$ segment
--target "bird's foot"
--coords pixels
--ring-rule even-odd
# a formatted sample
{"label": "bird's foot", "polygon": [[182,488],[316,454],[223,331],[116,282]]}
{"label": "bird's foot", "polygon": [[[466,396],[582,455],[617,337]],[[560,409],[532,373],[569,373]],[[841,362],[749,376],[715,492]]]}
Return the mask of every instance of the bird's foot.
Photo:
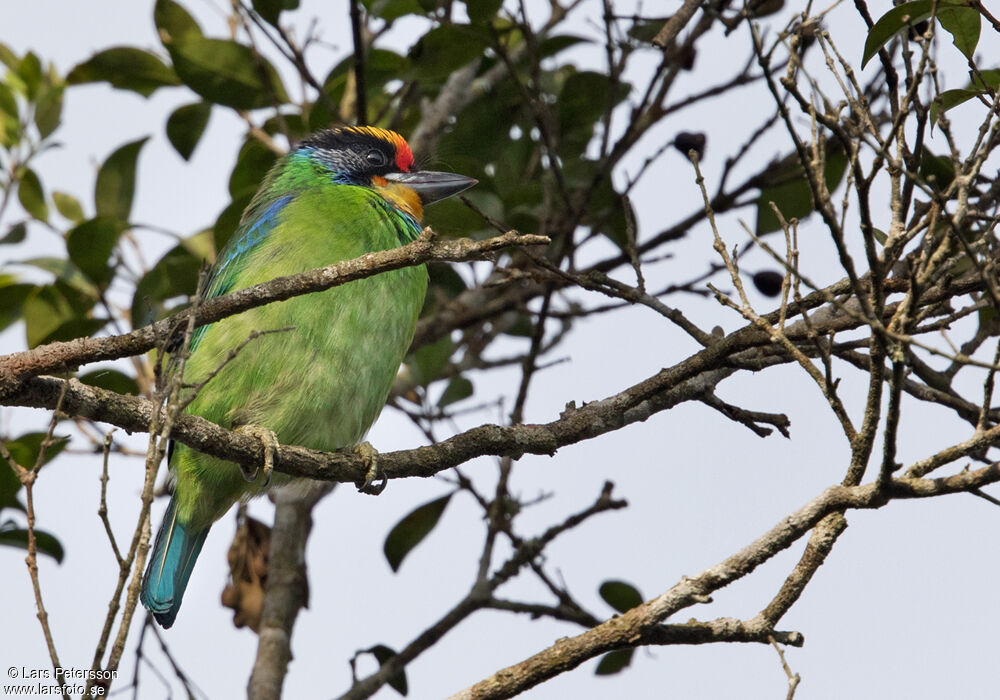
{"label": "bird's foot", "polygon": [[[272,431],[261,426],[247,424],[238,426],[235,431],[258,439],[262,444],[264,451],[264,465],[263,469],[264,477],[263,487],[269,485],[273,471],[279,444],[276,434]],[[242,474],[249,483],[257,480],[260,470],[257,466],[252,469],[239,465]]]}
{"label": "bird's foot", "polygon": [[362,442],[355,447],[353,452],[360,457],[366,468],[365,480],[357,484],[359,491],[371,495],[379,495],[386,487],[388,479],[382,475],[379,465],[377,451],[369,442]]}

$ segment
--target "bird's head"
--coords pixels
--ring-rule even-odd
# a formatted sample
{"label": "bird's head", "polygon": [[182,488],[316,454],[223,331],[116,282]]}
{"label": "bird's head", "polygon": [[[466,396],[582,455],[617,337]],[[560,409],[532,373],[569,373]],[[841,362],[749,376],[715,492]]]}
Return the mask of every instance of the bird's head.
{"label": "bird's head", "polygon": [[459,193],[475,185],[478,180],[453,173],[418,170],[414,170],[414,157],[406,141],[396,132],[369,126],[355,126],[323,130],[298,143],[293,155],[305,159],[337,183],[371,188],[393,205],[419,222],[422,218],[423,206]]}

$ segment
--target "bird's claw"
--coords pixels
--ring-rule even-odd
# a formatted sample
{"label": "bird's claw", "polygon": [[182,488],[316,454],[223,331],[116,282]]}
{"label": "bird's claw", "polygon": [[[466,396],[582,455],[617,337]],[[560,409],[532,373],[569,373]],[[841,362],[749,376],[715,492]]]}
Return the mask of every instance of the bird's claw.
{"label": "bird's claw", "polygon": [[377,450],[368,442],[362,442],[355,447],[353,452],[360,457],[366,468],[365,478],[357,485],[360,492],[371,495],[379,495],[385,488],[389,480],[382,475],[379,465]]}
{"label": "bird's claw", "polygon": [[[261,426],[253,425],[243,425],[236,427],[236,431],[258,439],[262,444],[264,451],[264,464],[263,468],[264,476],[263,486],[266,487],[270,484],[279,444],[276,434],[272,431]],[[256,466],[251,470],[243,465],[239,465],[243,477],[249,482],[255,482],[261,470]]]}

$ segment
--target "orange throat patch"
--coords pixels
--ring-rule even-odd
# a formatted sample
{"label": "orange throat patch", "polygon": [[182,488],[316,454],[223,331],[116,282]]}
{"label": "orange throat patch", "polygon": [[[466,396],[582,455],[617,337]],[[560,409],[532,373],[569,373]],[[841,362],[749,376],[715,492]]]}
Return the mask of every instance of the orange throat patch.
{"label": "orange throat patch", "polygon": [[381,176],[374,176],[371,181],[376,192],[392,205],[413,217],[419,224],[422,220],[423,208],[419,196],[415,190],[399,183],[391,183]]}

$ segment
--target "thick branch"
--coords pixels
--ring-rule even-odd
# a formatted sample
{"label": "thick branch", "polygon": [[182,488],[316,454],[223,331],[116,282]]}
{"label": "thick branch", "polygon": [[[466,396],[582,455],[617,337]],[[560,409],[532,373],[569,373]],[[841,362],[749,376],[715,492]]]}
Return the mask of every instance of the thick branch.
{"label": "thick branch", "polygon": [[[546,236],[523,235],[514,231],[482,241],[465,239],[435,240],[432,230],[426,229],[414,242],[397,248],[369,253],[353,260],[343,261],[304,273],[282,277],[207,301],[197,310],[196,327],[208,324],[253,308],[305,294],[321,291],[387,271],[434,261],[445,262],[458,262],[481,259],[503,249],[516,246],[544,245],[550,242]],[[27,377],[75,368],[86,363],[120,358],[141,354],[174,336],[183,327],[190,312],[186,310],[150,325],[122,335],[96,338],[82,338],[71,341],[53,343],[0,358],[0,397],[8,395]]]}

